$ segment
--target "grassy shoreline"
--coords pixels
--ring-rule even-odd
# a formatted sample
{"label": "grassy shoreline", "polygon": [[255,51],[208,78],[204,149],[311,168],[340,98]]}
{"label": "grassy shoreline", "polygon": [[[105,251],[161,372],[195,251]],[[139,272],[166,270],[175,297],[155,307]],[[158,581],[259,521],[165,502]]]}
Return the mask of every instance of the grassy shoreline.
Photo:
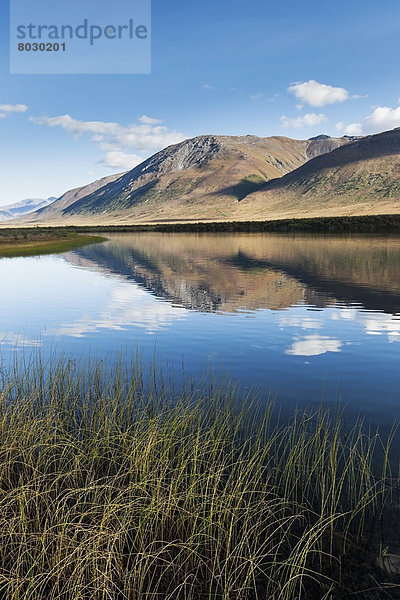
{"label": "grassy shoreline", "polygon": [[0,257],[34,256],[51,253],[56,253],[63,252],[94,243],[104,242],[106,238],[98,236],[80,234],[73,230],[65,230],[44,228],[24,229],[8,229],[0,229]]}
{"label": "grassy shoreline", "polygon": [[[257,410],[254,397],[240,402],[231,385],[192,381],[178,393],[156,370],[146,379],[138,361],[120,363],[111,370],[102,363],[88,363],[82,367],[69,358],[44,364],[38,359],[20,362],[9,372],[2,371],[0,409],[0,597],[10,600],[157,600],[322,600],[343,600],[363,591],[363,599],[399,598],[398,580],[377,566],[377,559],[385,561],[398,518],[395,508],[398,473],[390,471],[390,446],[374,432],[365,431],[360,422],[349,430],[342,415],[322,410],[297,412],[286,422],[275,421],[273,404]],[[379,455],[379,471],[373,466]]]}
{"label": "grassy shoreline", "polygon": [[256,221],[214,221],[172,222],[145,224],[119,225],[108,224],[98,225],[73,225],[37,226],[30,228],[25,227],[21,230],[17,227],[4,229],[0,228],[0,237],[4,231],[52,231],[84,233],[107,232],[144,232],[149,231],[173,233],[174,232],[265,232],[288,233],[293,232],[316,233],[375,233],[379,234],[392,233],[400,233],[400,214],[381,214],[379,215],[369,215],[353,216],[297,218]]}

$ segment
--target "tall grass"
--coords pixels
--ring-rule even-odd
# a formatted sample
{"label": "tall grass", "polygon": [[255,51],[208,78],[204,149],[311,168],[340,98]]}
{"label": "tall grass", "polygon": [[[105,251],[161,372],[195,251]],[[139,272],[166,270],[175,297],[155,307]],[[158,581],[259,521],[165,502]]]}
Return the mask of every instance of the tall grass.
{"label": "tall grass", "polygon": [[[261,410],[251,398],[240,401],[232,386],[190,382],[178,393],[156,373],[145,380],[139,363],[120,363],[111,371],[98,362],[81,366],[68,359],[43,365],[38,357],[3,374],[0,402],[0,597],[9,600],[212,600],[278,600],[346,598],[365,587],[370,590],[357,598],[379,598],[388,580],[374,565],[380,543],[386,543],[385,504],[392,503],[397,474],[392,472],[389,446],[358,423],[347,432],[341,415],[324,411],[296,412],[288,422],[279,422],[271,402]],[[366,565],[364,555],[372,550],[373,560]],[[381,472],[373,472],[377,462]]]}

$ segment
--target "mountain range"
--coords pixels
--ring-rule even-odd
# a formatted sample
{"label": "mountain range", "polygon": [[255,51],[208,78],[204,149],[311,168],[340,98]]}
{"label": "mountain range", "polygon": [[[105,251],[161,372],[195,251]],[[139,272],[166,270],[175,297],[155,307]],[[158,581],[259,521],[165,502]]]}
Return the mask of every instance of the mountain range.
{"label": "mountain range", "polygon": [[68,192],[48,205],[18,221],[27,224],[119,224],[238,220],[258,220],[293,217],[396,213],[400,212],[400,128],[370,136],[333,138],[323,135],[307,140],[294,140],[286,137],[226,136],[206,135],[186,140],[159,152],[128,172],[107,177],[85,186]]}
{"label": "mountain range", "polygon": [[42,199],[34,198],[26,199],[13,204],[0,207],[0,222],[3,222],[30,214],[38,210],[43,207],[45,207],[58,199],[55,197],[51,197],[47,199]]}

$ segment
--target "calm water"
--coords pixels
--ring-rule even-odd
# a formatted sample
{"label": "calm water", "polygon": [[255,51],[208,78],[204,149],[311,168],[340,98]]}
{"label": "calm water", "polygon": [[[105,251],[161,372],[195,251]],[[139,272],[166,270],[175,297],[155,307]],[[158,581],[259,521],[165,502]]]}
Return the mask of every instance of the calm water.
{"label": "calm water", "polygon": [[183,362],[186,375],[197,374],[212,366],[216,370],[225,369],[243,386],[259,385],[277,395],[284,406],[341,400],[351,411],[364,412],[372,422],[386,423],[399,416],[400,360],[400,238],[343,237],[255,234],[109,234],[110,241],[63,254],[36,258],[0,259],[1,302],[0,309],[0,341],[3,360],[27,348],[41,347],[45,354],[53,350],[112,357],[121,350],[141,348],[145,361],[151,361],[155,350],[165,363],[181,372]]}

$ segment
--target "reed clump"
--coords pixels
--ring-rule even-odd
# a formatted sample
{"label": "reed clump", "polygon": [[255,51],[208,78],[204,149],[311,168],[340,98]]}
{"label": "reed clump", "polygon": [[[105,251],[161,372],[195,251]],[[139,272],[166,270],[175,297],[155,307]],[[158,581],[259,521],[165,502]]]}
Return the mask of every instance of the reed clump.
{"label": "reed clump", "polygon": [[254,600],[277,600],[350,598],[365,587],[363,598],[391,597],[397,593],[396,582],[377,568],[375,559],[365,559],[383,542],[387,526],[386,507],[393,506],[397,479],[390,457],[390,439],[384,444],[378,434],[368,433],[359,421],[348,431],[341,416],[323,410],[296,412],[289,421],[279,422],[271,402],[262,408],[250,398],[240,400],[233,386],[190,382],[178,392],[157,373],[145,379],[138,361],[108,369],[98,362],[80,366],[69,360],[44,363],[37,357],[3,373],[0,401],[0,597],[9,600]]}

